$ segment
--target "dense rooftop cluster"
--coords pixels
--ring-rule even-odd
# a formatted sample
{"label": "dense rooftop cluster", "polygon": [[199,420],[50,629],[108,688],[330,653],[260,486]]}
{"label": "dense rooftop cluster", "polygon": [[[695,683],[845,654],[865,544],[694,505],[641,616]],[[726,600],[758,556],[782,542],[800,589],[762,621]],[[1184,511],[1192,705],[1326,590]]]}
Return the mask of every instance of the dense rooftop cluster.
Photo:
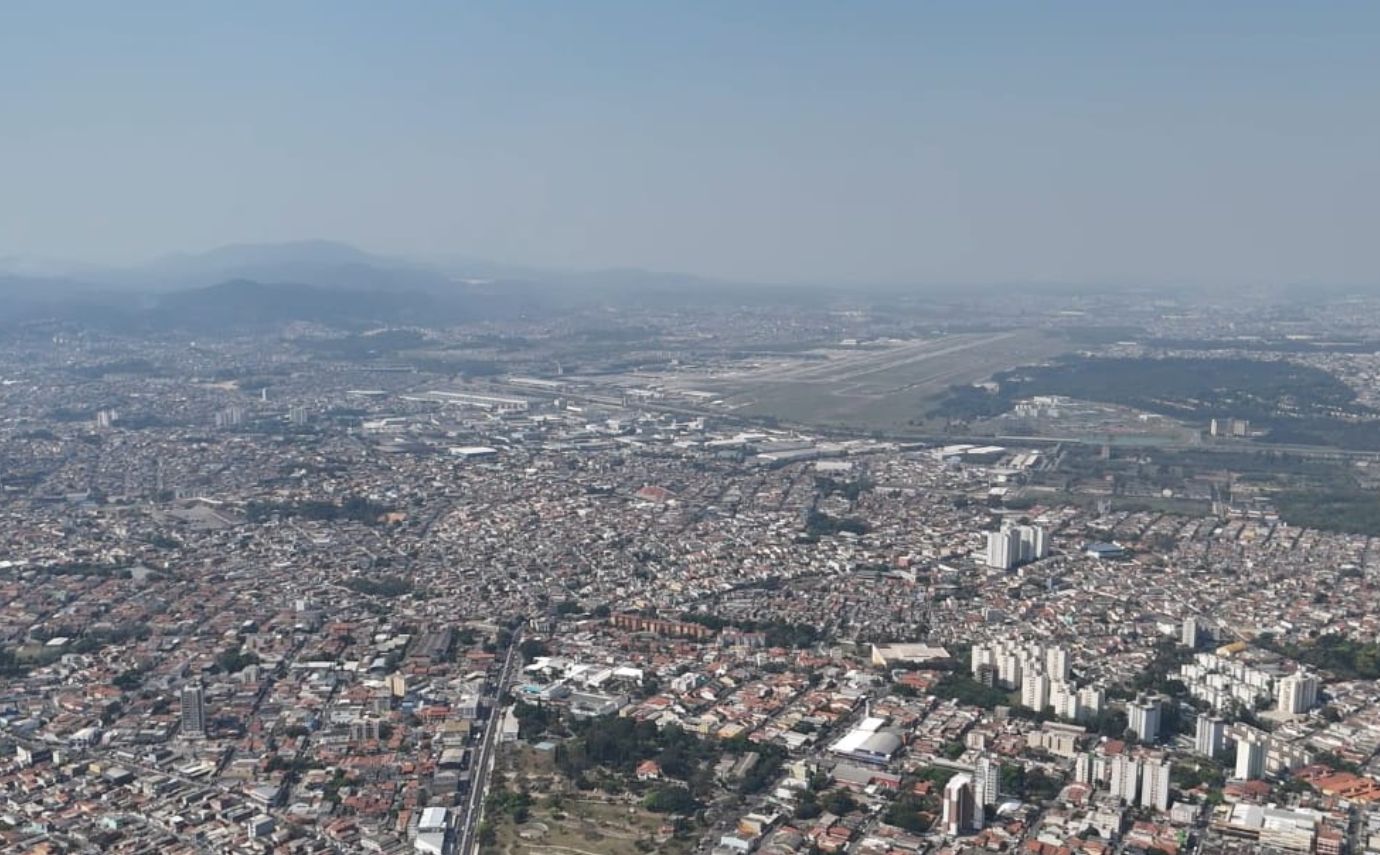
{"label": "dense rooftop cluster", "polygon": [[[0,842],[16,851],[472,852],[561,837],[576,799],[588,814],[619,806],[655,816],[647,827],[609,821],[600,833],[671,851],[1029,852],[1232,851],[1245,844],[1324,853],[1363,850],[1380,793],[1378,540],[1283,525],[1275,515],[1224,504],[1215,516],[1073,503],[1029,489],[1020,507],[1002,505],[1006,489],[1054,472],[1061,450],[958,446],[746,426],[617,383],[516,377],[462,378],[340,361],[299,363],[281,342],[178,344],[184,365],[152,372],[112,345],[58,340],[14,354],[0,389]],[[987,533],[1013,523],[1039,530],[1050,551],[1009,570],[987,560]],[[1030,667],[1027,688],[984,658],[1023,649],[1060,657],[1057,676]]]}

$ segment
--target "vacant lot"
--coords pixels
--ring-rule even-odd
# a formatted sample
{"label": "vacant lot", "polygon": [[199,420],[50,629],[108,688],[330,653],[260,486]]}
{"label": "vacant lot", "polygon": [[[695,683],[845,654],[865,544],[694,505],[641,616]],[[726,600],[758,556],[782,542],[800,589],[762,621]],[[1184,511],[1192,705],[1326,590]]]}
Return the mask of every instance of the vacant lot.
{"label": "vacant lot", "polygon": [[507,855],[578,855],[583,852],[601,855],[641,855],[648,852],[677,853],[690,851],[693,847],[689,841],[676,840],[660,832],[665,820],[638,807],[578,797],[559,798],[553,803],[543,796],[532,809],[530,818],[522,824],[515,824],[507,817],[496,823],[497,841],[494,846],[482,849],[486,853],[503,853]]}
{"label": "vacant lot", "polygon": [[484,855],[643,855],[648,852],[671,853],[688,853],[693,850],[693,841],[675,838],[665,833],[666,817],[643,809],[637,796],[613,797],[594,791],[578,791],[556,770],[549,753],[540,752],[526,746],[512,746],[503,751],[498,766],[509,786],[525,788],[534,794],[528,818],[523,823],[515,823],[511,816],[497,812],[486,812],[485,822],[491,823],[496,834],[495,843],[480,847]]}

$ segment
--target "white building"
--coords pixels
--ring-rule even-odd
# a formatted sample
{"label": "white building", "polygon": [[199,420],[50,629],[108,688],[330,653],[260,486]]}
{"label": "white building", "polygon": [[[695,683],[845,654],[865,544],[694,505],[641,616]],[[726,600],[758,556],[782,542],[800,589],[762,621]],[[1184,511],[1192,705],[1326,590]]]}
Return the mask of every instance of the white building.
{"label": "white building", "polygon": [[1195,734],[1195,752],[1212,759],[1224,748],[1225,730],[1225,722],[1221,718],[1204,715],[1198,715]]}
{"label": "white building", "polygon": [[1135,702],[1127,704],[1128,720],[1128,726],[1140,742],[1152,743],[1158,740],[1160,732],[1161,712],[1161,700],[1156,696],[1138,698]]}
{"label": "white building", "polygon": [[1105,697],[1103,689],[1095,687],[1085,687],[1077,690],[1078,714],[1078,720],[1085,720],[1094,718],[1101,713],[1104,705]]}
{"label": "white building", "polygon": [[1043,559],[1048,556],[1048,538],[1045,530],[1041,527],[1033,525],[1024,525],[1016,527],[1018,539],[1018,556],[1021,563]]}
{"label": "white building", "polygon": [[1091,786],[1094,782],[1092,756],[1087,752],[1082,752],[1076,757],[1075,766],[1074,781]]}
{"label": "white building", "polygon": [[449,829],[449,811],[443,807],[428,807],[423,809],[418,822],[417,831],[424,832],[445,831]]}
{"label": "white building", "polygon": [[1091,762],[1091,775],[1094,785],[1099,786],[1109,786],[1111,775],[1111,763],[1108,757],[1102,754],[1093,754]]}
{"label": "white building", "polygon": [[945,833],[952,836],[958,836],[978,829],[976,803],[973,781],[973,777],[965,772],[952,776],[943,791],[942,814],[942,822]]}
{"label": "white building", "polygon": [[1262,777],[1264,773],[1266,756],[1268,747],[1266,742],[1254,737],[1238,741],[1237,748],[1235,778],[1242,780],[1254,780]]}
{"label": "white building", "polygon": [[1041,712],[1050,702],[1050,678],[1043,674],[1035,674],[1024,680],[1022,687],[1022,706]]}
{"label": "white building", "polygon": [[445,403],[474,408],[500,413],[526,412],[530,405],[526,399],[502,396],[442,391],[433,391],[425,394],[424,399],[438,400]]}
{"label": "white building", "polygon": [[1010,639],[1004,639],[992,643],[975,645],[972,650],[971,666],[974,677],[980,676],[985,667],[990,667],[1001,687],[1020,691],[1027,681],[1037,676],[1044,676],[1051,687],[1041,691],[1040,700],[1047,704],[1054,682],[1066,679],[1069,671],[1069,657],[1066,649],[1032,642],[1022,642]]}
{"label": "white building", "polygon": [[1201,629],[1198,619],[1190,616],[1183,621],[1181,636],[1181,642],[1185,647],[1192,648],[1197,648],[1202,636]]}
{"label": "white building", "polygon": [[1274,678],[1271,674],[1228,656],[1220,656],[1213,652],[1198,652],[1192,662],[1180,666],[1180,678],[1186,685],[1192,697],[1207,702],[1215,711],[1224,711],[1238,705],[1253,707],[1259,699],[1273,697]]}
{"label": "white building", "polygon": [[1048,555],[1048,536],[1042,527],[1031,525],[1005,526],[999,531],[987,533],[985,562],[988,566],[997,569],[1008,570],[1020,564],[1041,559]]}
{"label": "white building", "polygon": [[1148,760],[1143,765],[1140,800],[1142,806],[1153,807],[1161,811],[1169,810],[1169,792],[1171,763],[1166,760]]}
{"label": "white building", "polygon": [[974,777],[975,797],[979,806],[999,804],[1000,792],[999,793],[1001,768],[1000,763],[985,755],[977,761]]}
{"label": "white building", "polygon": [[1052,646],[1045,649],[1045,665],[1046,673],[1053,679],[1062,681],[1068,679],[1070,675],[1070,665],[1068,652],[1066,648],[1057,646]]}
{"label": "white building", "polygon": [[1049,703],[1053,708],[1055,715],[1066,719],[1078,721],[1084,718],[1078,702],[1078,692],[1071,684],[1062,680],[1056,680],[1051,685]]}
{"label": "white building", "polygon": [[500,719],[499,741],[505,743],[516,742],[520,734],[520,722],[513,706],[504,709]]}
{"label": "white building", "polygon": [[1044,722],[1038,730],[1027,732],[1026,739],[1028,747],[1044,751],[1059,757],[1072,758],[1076,756],[1079,742],[1087,735],[1085,729],[1076,725],[1069,725],[1056,722]]}
{"label": "white building", "polygon": [[200,685],[186,686],[181,693],[181,735],[190,738],[200,738],[206,735],[204,689]]}
{"label": "white building", "polygon": [[1137,798],[1142,775],[1141,770],[1141,763],[1125,755],[1119,755],[1112,759],[1110,774],[1110,792],[1113,797],[1121,799],[1128,804],[1134,804]]}
{"label": "white building", "polygon": [[989,567],[1002,570],[1008,570],[1012,568],[1018,563],[1020,555],[1020,535],[1015,529],[1005,528],[996,532],[987,533],[986,558],[986,563]]}
{"label": "white building", "polygon": [[1013,689],[1021,687],[1024,677],[1024,670],[1021,658],[1011,651],[999,651],[995,657],[998,679],[1004,687]]}
{"label": "white building", "polygon": [[1277,709],[1281,713],[1294,715],[1306,713],[1316,704],[1319,685],[1318,677],[1300,672],[1289,676],[1280,681]]}

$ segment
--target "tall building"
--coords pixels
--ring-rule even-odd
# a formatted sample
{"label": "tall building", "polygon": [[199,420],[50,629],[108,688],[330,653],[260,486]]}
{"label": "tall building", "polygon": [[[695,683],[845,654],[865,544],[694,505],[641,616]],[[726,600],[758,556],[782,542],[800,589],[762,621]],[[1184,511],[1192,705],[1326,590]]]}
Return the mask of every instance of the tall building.
{"label": "tall building", "polygon": [[1043,711],[1050,701],[1050,678],[1042,674],[1035,674],[1024,680],[1022,686],[1022,706],[1038,711]]}
{"label": "tall building", "polygon": [[985,755],[977,761],[974,777],[975,799],[980,811],[982,806],[999,804],[1001,767],[1000,763]]}
{"label": "tall building", "polygon": [[181,735],[190,738],[200,738],[206,736],[206,726],[204,690],[200,685],[192,685],[184,688],[181,693]]}
{"label": "tall building", "polygon": [[1109,786],[1111,774],[1111,763],[1107,756],[1099,753],[1092,755],[1091,768],[1091,775],[1095,786]]}
{"label": "tall building", "polygon": [[1087,752],[1081,752],[1076,759],[1074,779],[1079,783],[1091,785],[1094,780],[1092,756]]}
{"label": "tall building", "polygon": [[971,672],[975,678],[984,666],[995,669],[995,656],[993,648],[982,644],[976,644],[971,649],[971,655],[970,664]]}
{"label": "tall building", "polygon": [[975,795],[972,776],[966,773],[960,773],[952,777],[946,785],[943,792],[942,813],[942,822],[945,833],[955,837],[977,829],[976,822],[977,815]]}
{"label": "tall building", "polygon": [[1072,684],[1061,680],[1055,680],[1051,685],[1049,703],[1054,709],[1055,715],[1066,719],[1078,721],[1084,717],[1078,702],[1078,693]]}
{"label": "tall building", "polygon": [[1161,708],[1161,699],[1157,696],[1142,697],[1127,705],[1128,719],[1128,727],[1135,735],[1138,740],[1145,743],[1152,743],[1158,740],[1160,732]]}
{"label": "tall building", "polygon": [[1142,806],[1153,807],[1163,812],[1169,809],[1169,788],[1171,763],[1167,760],[1148,760],[1143,765],[1140,800]]}
{"label": "tall building", "polygon": [[1195,752],[1213,759],[1224,747],[1225,723],[1221,718],[1204,715],[1198,715],[1195,734]]}
{"label": "tall building", "polygon": [[1253,736],[1237,742],[1235,777],[1241,780],[1253,780],[1263,777],[1268,744],[1264,741]]}
{"label": "tall building", "polygon": [[1048,555],[1048,536],[1042,527],[1031,525],[1005,526],[998,532],[988,532],[985,559],[987,565],[996,569],[1009,570],[1019,564],[1041,559]]}
{"label": "tall building", "polygon": [[1095,687],[1084,687],[1077,691],[1078,712],[1080,720],[1093,719],[1102,712],[1105,698],[1103,689]]}
{"label": "tall building", "polygon": [[1005,528],[996,532],[988,532],[987,537],[986,560],[987,566],[1002,570],[1008,570],[1012,568],[1018,563],[1020,554],[1020,539],[1019,534],[1015,529]]}
{"label": "tall building", "polygon": [[1002,652],[997,655],[997,672],[998,680],[1004,687],[1013,689],[1022,687],[1023,671],[1021,660],[1014,653]]}
{"label": "tall building", "polygon": [[[996,684],[1011,690],[1023,690],[1026,684],[1038,676],[1043,676],[1048,684],[1047,688],[1031,689],[1039,693],[1027,705],[1039,702],[1047,705],[1056,684],[1067,680],[1070,673],[1069,654],[1066,648],[1032,642],[1020,642],[1014,639],[1004,639],[993,642],[975,645],[972,649],[971,668],[975,678],[984,679],[990,667]],[[1076,692],[1076,686],[1070,684],[1067,691]]]}
{"label": "tall building", "polygon": [[1186,647],[1192,649],[1196,649],[1202,638],[1202,629],[1197,618],[1190,616],[1184,620],[1182,626],[1181,643]]}
{"label": "tall building", "polygon": [[1018,541],[1018,551],[1019,561],[1023,563],[1045,558],[1048,554],[1048,536],[1042,527],[1031,525],[1016,526]]}
{"label": "tall building", "polygon": [[1316,704],[1319,684],[1318,677],[1298,672],[1287,677],[1279,682],[1278,712],[1289,714],[1304,714]]}
{"label": "tall building", "polygon": [[1113,797],[1121,799],[1128,804],[1135,804],[1138,795],[1141,778],[1141,764],[1127,755],[1118,755],[1112,760],[1110,774],[1110,792]]}
{"label": "tall building", "polygon": [[1068,652],[1066,648],[1059,646],[1052,646],[1045,649],[1045,666],[1046,672],[1052,679],[1062,681],[1067,680],[1070,675],[1070,666]]}
{"label": "tall building", "polygon": [[243,408],[239,406],[230,406],[224,410],[216,413],[214,417],[215,426],[218,428],[240,427],[244,423],[245,412]]}

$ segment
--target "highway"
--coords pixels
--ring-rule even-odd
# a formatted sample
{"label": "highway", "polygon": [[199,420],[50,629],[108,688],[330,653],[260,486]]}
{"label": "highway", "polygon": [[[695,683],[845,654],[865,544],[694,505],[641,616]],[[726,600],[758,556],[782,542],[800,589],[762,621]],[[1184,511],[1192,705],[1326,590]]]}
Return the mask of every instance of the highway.
{"label": "highway", "polygon": [[514,635],[508,647],[488,717],[471,765],[472,773],[471,788],[466,800],[458,829],[458,855],[468,855],[479,850],[478,831],[483,819],[483,807],[493,770],[502,708],[501,699],[509,688],[514,672],[514,664],[522,659],[517,653],[523,637],[520,628]]}

